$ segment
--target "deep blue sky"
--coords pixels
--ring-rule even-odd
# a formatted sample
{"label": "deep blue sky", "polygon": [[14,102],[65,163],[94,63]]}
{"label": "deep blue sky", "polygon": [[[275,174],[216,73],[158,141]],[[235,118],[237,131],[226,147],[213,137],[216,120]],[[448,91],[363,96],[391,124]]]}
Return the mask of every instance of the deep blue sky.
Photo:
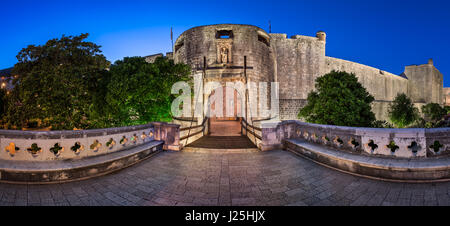
{"label": "deep blue sky", "polygon": [[429,0],[425,1],[407,0],[381,0],[373,1],[367,0],[275,1],[240,1],[228,0],[216,1],[212,0],[204,1],[136,1],[130,0],[86,1],[82,0],[72,1],[39,1],[1,0],[0,19],[0,68],[12,67],[16,62],[15,57],[19,50],[30,44],[43,44],[48,39],[61,37],[61,35],[76,35],[87,32],[91,34],[89,40],[100,44],[104,53],[111,62],[126,56],[142,56],[171,51],[170,27],[174,27],[174,38],[190,27],[201,25],[224,23],[252,24],[268,30],[268,21],[272,20],[272,33],[286,33],[290,36],[297,34],[312,36],[319,30],[324,30],[327,34],[327,55],[357,62],[376,67],[400,75],[406,65],[427,63],[428,58],[433,58],[435,65],[444,75],[444,86],[450,87],[450,0]]}

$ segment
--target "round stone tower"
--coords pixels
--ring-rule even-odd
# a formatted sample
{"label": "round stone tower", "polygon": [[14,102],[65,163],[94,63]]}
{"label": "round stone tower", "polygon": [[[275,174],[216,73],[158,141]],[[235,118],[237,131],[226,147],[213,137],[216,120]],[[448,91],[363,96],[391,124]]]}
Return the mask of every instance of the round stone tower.
{"label": "round stone tower", "polygon": [[[177,64],[181,62],[191,66],[194,73],[203,73],[203,82],[219,82],[223,87],[229,82],[241,82],[245,84],[249,82],[254,82],[259,85],[259,82],[268,82],[268,95],[270,94],[270,82],[274,82],[275,66],[275,58],[273,49],[271,45],[271,38],[268,33],[258,27],[250,25],[226,24],[221,24],[217,25],[212,25],[195,27],[188,30],[181,34],[176,41],[174,47],[174,59]],[[236,109],[242,109],[243,102],[237,102],[238,98],[248,98],[248,94],[234,94],[236,100],[225,100],[226,93],[233,92],[233,90],[225,89],[224,94],[224,102],[232,101]],[[246,117],[256,112],[249,113],[250,102],[246,101],[247,103],[245,113]],[[208,101],[211,96],[205,88],[204,98],[204,102]],[[270,106],[270,97],[268,96],[267,101],[267,106]],[[256,103],[251,106],[260,106]]]}
{"label": "round stone tower", "polygon": [[190,29],[181,34],[176,41],[174,48],[174,58],[175,62],[182,62],[191,66],[194,71],[202,71],[205,63],[206,65],[206,79],[218,81],[244,80],[244,63],[247,66],[246,75],[250,81],[264,81],[269,82],[273,81],[274,67],[275,60],[271,46],[269,34],[262,29],[251,25],[221,24],[196,27]]}

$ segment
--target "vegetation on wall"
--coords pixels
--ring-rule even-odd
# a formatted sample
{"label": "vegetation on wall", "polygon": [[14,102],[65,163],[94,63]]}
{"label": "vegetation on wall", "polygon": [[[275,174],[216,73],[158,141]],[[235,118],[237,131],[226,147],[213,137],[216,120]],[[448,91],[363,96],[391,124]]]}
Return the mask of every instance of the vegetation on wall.
{"label": "vegetation on wall", "polygon": [[413,123],[418,119],[419,119],[419,112],[418,108],[415,107],[412,101],[406,94],[402,93],[401,93],[396,96],[396,97],[393,102],[389,105],[389,109],[388,113],[390,121],[393,122],[396,127],[400,128],[404,128]]}
{"label": "vegetation on wall", "polygon": [[444,106],[444,108],[446,112],[446,114],[450,114],[450,106]]}
{"label": "vegetation on wall", "polygon": [[3,116],[6,112],[8,102],[7,95],[7,91],[6,93],[5,89],[0,89],[0,115]]}
{"label": "vegetation on wall", "polygon": [[447,111],[437,103],[432,103],[422,106],[422,112],[426,121],[435,122],[436,122],[442,119],[447,113]]}
{"label": "vegetation on wall", "polygon": [[144,57],[128,57],[114,63],[111,67],[109,81],[106,87],[105,103],[103,111],[106,120],[112,125],[121,126],[136,124],[142,124],[154,121],[171,121],[172,117],[170,109],[175,96],[171,94],[171,89],[173,84],[179,81],[188,81],[191,69],[188,65],[182,64],[175,64],[174,61],[166,58],[159,57],[151,64],[146,62]]}
{"label": "vegetation on wall", "polygon": [[312,123],[343,126],[362,127],[370,127],[375,120],[375,116],[371,109],[371,104],[374,100],[374,97],[367,92],[355,75],[344,72],[333,71],[317,79],[315,85],[316,91],[309,93],[306,106],[300,110],[298,117],[304,119],[308,122]]}
{"label": "vegetation on wall", "polygon": [[430,128],[449,127],[450,125],[450,121],[446,120],[445,119],[444,117],[448,114],[446,108],[439,105],[439,104],[435,103],[431,103],[426,105],[422,106],[422,110],[423,118],[419,118],[415,124],[414,123],[413,127],[424,128]]}

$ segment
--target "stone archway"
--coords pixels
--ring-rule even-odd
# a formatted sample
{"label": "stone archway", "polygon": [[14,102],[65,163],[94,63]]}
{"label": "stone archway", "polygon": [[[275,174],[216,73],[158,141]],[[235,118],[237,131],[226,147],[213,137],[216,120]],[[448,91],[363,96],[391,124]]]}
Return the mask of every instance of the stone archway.
{"label": "stone archway", "polygon": [[[239,97],[239,93],[236,89],[229,87],[221,86],[222,92],[221,98],[223,102],[212,100],[212,99],[216,94],[217,89],[212,91],[208,99],[208,110],[211,114],[209,119],[209,136],[241,136],[241,118],[239,113],[241,110],[242,104]],[[220,104],[222,104],[221,109],[218,109]],[[220,92],[217,94],[220,95]]]}

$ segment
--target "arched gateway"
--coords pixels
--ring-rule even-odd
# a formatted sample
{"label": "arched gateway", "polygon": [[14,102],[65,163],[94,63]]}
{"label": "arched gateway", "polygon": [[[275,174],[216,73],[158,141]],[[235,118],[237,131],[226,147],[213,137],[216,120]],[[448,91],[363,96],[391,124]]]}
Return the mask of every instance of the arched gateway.
{"label": "arched gateway", "polygon": [[[211,134],[218,134],[229,130],[222,129],[219,122],[224,121],[231,125],[230,121],[243,119],[243,124],[250,125],[253,130],[245,130],[253,133],[254,137],[258,137],[258,128],[255,128],[255,123],[268,118],[279,120],[296,120],[300,108],[306,104],[308,95],[315,88],[315,80],[319,77],[334,70],[353,73],[357,76],[359,81],[375,99],[372,109],[378,120],[387,120],[388,107],[399,93],[406,93],[418,107],[428,103],[437,103],[442,104],[444,99],[442,75],[430,60],[427,64],[407,66],[402,74],[398,75],[375,68],[357,63],[326,56],[326,48],[327,36],[325,32],[319,30],[314,36],[294,35],[288,38],[286,34],[268,33],[261,28],[251,25],[229,24],[220,24],[195,27],[183,32],[177,39],[174,45],[174,51],[169,57],[173,58],[176,63],[184,63],[190,65],[194,74],[202,73],[202,83],[216,82],[224,86],[226,82],[241,82],[247,85],[251,83],[267,83],[269,92],[271,83],[275,83],[279,89],[276,103],[269,98],[261,100],[260,96],[251,105],[248,100],[241,106],[247,109],[242,117],[217,117],[209,120]],[[259,106],[264,103],[270,109],[277,108],[279,114],[267,116],[256,113],[262,117],[255,117],[250,112],[252,107]],[[209,98],[206,93],[201,99],[203,107]],[[197,118],[197,125],[202,123],[207,118]],[[259,92],[260,88],[248,90]],[[249,100],[247,91],[245,98]],[[258,143],[252,138],[253,143]]]}
{"label": "arched gateway", "polygon": [[[237,90],[231,87],[225,87],[220,87],[217,89],[213,90],[208,99],[208,108],[207,112],[210,112],[209,119],[209,136],[241,136],[241,127],[242,113],[241,98]],[[220,101],[216,99],[220,97]]]}

